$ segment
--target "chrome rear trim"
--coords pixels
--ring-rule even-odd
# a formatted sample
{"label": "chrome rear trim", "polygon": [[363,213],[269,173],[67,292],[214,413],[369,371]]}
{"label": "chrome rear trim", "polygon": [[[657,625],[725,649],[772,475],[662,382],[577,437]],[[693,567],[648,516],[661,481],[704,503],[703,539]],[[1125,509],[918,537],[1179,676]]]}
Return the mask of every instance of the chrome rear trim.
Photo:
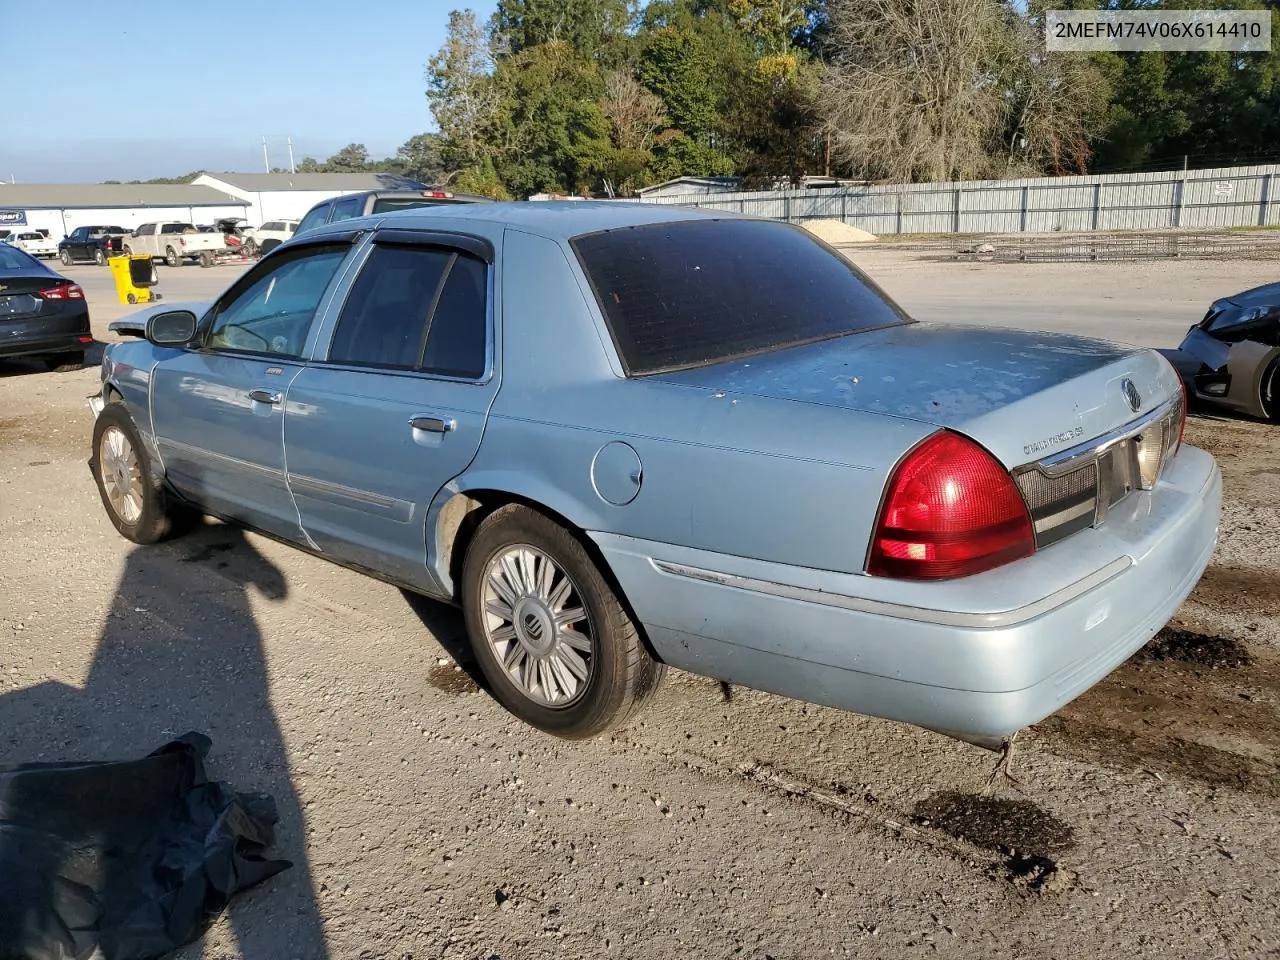
{"label": "chrome rear trim", "polygon": [[984,613],[935,609],[854,596],[699,568],[679,563],[651,558],[650,563],[662,573],[796,601],[812,603],[881,616],[970,629],[992,629],[1012,626],[1031,620],[1073,600],[1119,575],[1133,564],[1132,558],[1126,555],[1114,560],[1093,573],[1042,598],[1017,608]]}

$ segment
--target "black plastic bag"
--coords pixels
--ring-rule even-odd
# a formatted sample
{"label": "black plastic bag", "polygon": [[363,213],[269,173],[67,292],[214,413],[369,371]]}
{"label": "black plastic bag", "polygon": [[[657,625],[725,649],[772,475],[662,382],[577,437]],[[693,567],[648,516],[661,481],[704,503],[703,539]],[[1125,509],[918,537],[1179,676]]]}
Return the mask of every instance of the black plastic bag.
{"label": "black plastic bag", "polygon": [[236,794],[227,784],[207,781],[203,761],[212,742],[202,734],[189,733],[138,761],[35,764],[0,769],[0,960],[85,960],[91,956],[112,960],[150,960],[197,939],[237,893],[292,866],[288,862],[263,856],[273,841],[277,813],[271,797]]}

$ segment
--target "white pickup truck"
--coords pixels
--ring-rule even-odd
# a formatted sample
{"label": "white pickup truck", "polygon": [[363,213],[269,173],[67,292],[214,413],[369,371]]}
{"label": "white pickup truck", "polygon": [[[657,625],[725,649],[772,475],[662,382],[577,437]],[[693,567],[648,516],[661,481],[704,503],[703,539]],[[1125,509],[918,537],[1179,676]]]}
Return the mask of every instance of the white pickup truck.
{"label": "white pickup truck", "polygon": [[202,266],[212,265],[215,257],[226,252],[225,237],[220,233],[202,233],[193,224],[173,221],[143,223],[129,236],[124,239],[123,253],[139,256],[148,255],[154,258],[162,258],[169,267],[177,267],[187,260],[198,259]]}

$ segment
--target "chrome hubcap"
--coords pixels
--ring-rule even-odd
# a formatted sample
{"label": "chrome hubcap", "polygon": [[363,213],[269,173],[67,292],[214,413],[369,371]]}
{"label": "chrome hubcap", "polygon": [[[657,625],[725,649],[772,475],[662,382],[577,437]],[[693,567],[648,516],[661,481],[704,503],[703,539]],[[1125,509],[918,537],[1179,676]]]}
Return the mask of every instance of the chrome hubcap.
{"label": "chrome hubcap", "polygon": [[132,524],[137,522],[142,512],[143,488],[141,471],[137,456],[128,438],[118,427],[111,426],[104,431],[100,441],[99,460],[102,482],[112,509],[118,518],[125,523]]}
{"label": "chrome hubcap", "polygon": [[486,638],[509,677],[531,699],[544,706],[566,707],[584,694],[594,665],[594,631],[575,584],[545,553],[529,545],[519,544],[507,548],[495,555],[488,564],[483,589],[484,629]]}

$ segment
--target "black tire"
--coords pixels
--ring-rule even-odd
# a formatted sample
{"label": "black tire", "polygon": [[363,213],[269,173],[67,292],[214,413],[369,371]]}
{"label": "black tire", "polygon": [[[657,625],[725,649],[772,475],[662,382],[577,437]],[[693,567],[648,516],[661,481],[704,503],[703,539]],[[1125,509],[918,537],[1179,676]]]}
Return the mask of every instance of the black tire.
{"label": "black tire", "polygon": [[52,355],[44,359],[51,372],[71,372],[83,369],[85,361],[85,350],[70,352]]}
{"label": "black tire", "polygon": [[[149,457],[132,419],[123,403],[109,402],[95,422],[90,467],[108,517],[121,535],[136,544],[152,544],[185,531],[195,514],[184,505],[173,500],[161,482],[154,477]],[[102,452],[104,439],[110,431],[119,431],[128,442],[136,457],[141,503],[136,518],[126,519],[114,506],[103,476]]]}
{"label": "black tire", "polygon": [[201,251],[199,255],[199,265],[203,268],[212,268],[214,261],[214,257],[212,251]]}
{"label": "black tire", "polygon": [[1267,418],[1274,422],[1280,422],[1280,359],[1273,361],[1261,381],[1261,397],[1262,407]]}
{"label": "black tire", "polygon": [[[652,659],[625,607],[582,544],[573,534],[547,517],[523,505],[513,504],[498,509],[481,523],[466,551],[461,578],[461,599],[468,638],[493,695],[516,717],[543,731],[565,739],[586,739],[621,725],[631,718],[658,688],[666,667]],[[571,581],[572,593],[586,614],[591,645],[588,677],[577,694],[564,706],[549,706],[537,701],[510,677],[487,633],[484,593],[488,567],[499,554],[516,545],[530,546],[550,560]]]}
{"label": "black tire", "polygon": [[172,268],[179,267],[183,260],[178,255],[174,248],[170,246],[166,248],[164,259],[165,264]]}
{"label": "black tire", "polygon": [[243,251],[246,256],[251,257],[256,256],[258,251],[256,242],[252,239],[245,240],[243,247]]}
{"label": "black tire", "polygon": [[269,238],[263,242],[260,249],[262,254],[265,255],[269,253],[274,249],[279,246],[282,241],[274,238]]}
{"label": "black tire", "polygon": [[124,245],[122,248],[122,254],[125,256],[132,256],[132,250],[130,246]]}
{"label": "black tire", "polygon": [[95,263],[99,266],[106,265],[106,256],[101,247],[95,249],[93,258]]}
{"label": "black tire", "polygon": [[58,252],[58,258],[64,266],[70,266],[73,262],[72,258],[68,250],[64,248]]}

